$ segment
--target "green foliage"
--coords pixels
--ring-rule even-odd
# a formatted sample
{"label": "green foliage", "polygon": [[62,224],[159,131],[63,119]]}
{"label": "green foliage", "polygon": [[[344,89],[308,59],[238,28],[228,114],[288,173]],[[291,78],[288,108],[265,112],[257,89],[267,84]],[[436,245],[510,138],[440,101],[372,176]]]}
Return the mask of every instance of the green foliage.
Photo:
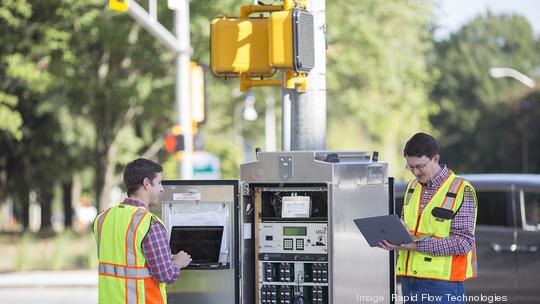
{"label": "green foliage", "polygon": [[[405,139],[417,130],[431,131],[428,116],[436,107],[427,103],[431,81],[424,57],[431,49],[429,26],[431,1],[393,1],[389,2],[371,1],[352,2],[342,1],[327,1],[328,42],[327,59],[327,97],[328,127],[327,140],[329,149],[378,150],[382,152],[382,158],[391,162],[392,174],[402,175],[401,164],[401,147]],[[227,178],[238,178],[243,152],[235,140],[234,121],[234,106],[243,100],[243,95],[237,94],[238,80],[223,81],[212,77],[208,80],[209,118],[204,128],[206,148],[222,158],[222,177]],[[209,33],[211,17],[225,14],[235,17],[241,4],[246,5],[245,1],[224,1],[211,2],[199,1],[191,3],[191,32],[195,59],[209,64]],[[264,146],[264,120],[261,114],[256,122],[242,122],[244,139],[253,147]],[[264,98],[272,93],[277,99],[276,112],[280,113],[279,91],[268,89],[254,89],[258,113],[264,113]],[[346,142],[342,132],[348,133]]]}
{"label": "green foliage", "polygon": [[22,137],[22,133],[20,129],[22,125],[22,118],[19,112],[12,109],[17,105],[18,101],[16,96],[11,95],[1,92],[0,93],[0,129],[5,131],[17,140],[20,140]]}
{"label": "green foliage", "polygon": [[527,87],[512,78],[494,79],[489,76],[489,67],[511,67],[530,75],[539,67],[540,59],[537,55],[539,49],[530,25],[525,18],[515,15],[494,15],[489,12],[472,20],[449,38],[436,44],[436,52],[430,64],[440,76],[432,93],[432,99],[439,105],[440,111],[430,118],[440,134],[442,156],[444,161],[460,172],[519,172],[521,160],[521,144],[520,135],[523,130],[520,100],[526,95]]}
{"label": "green foliage", "polygon": [[[123,166],[159,143],[175,120],[174,88],[175,68],[174,56],[126,14],[110,11],[102,0],[79,1],[75,0],[28,1],[2,0],[0,10],[0,140],[2,151],[0,155],[0,173],[7,172],[7,183],[0,178],[1,193],[15,188],[16,210],[21,213],[27,206],[28,193],[36,192],[39,200],[48,200],[56,182],[70,182],[74,174],[83,174],[83,191],[106,205],[108,192],[119,183]],[[519,149],[523,115],[519,102],[527,93],[521,84],[509,79],[490,79],[487,70],[492,66],[510,66],[528,74],[538,69],[539,42],[535,39],[529,24],[522,17],[485,15],[477,18],[447,40],[433,43],[430,31],[433,5],[431,0],[357,1],[327,1],[327,74],[328,150],[379,150],[382,159],[390,162],[390,175],[405,177],[401,152],[404,141],[417,131],[434,132],[441,140],[444,160],[460,172],[505,170],[512,171],[519,169],[519,159],[511,156]],[[246,96],[238,91],[238,79],[222,80],[207,74],[207,122],[200,127],[205,149],[221,157],[222,178],[239,178],[239,165],[244,161],[244,152],[239,143],[240,135],[252,148],[264,146],[264,99],[270,95],[276,96],[276,113],[280,113],[279,88],[254,88],[259,118],[253,122],[242,121],[233,114]],[[191,1],[190,29],[193,50],[192,59],[208,67],[211,17],[237,14],[241,5],[251,4],[243,0]],[[150,155],[164,164],[166,178],[178,178],[177,159],[161,150]],[[159,2],[159,21],[172,30],[173,12],[166,8],[166,2]],[[537,116],[535,107],[529,119],[533,122]],[[531,149],[540,149],[531,140]],[[530,123],[531,132],[537,132],[534,125]]]}
{"label": "green foliage", "polygon": [[[235,122],[233,112],[236,105],[243,102],[244,95],[239,92],[239,84],[237,79],[223,80],[210,75],[210,71],[206,70],[207,75],[206,84],[207,93],[206,97],[208,105],[206,123],[200,127],[204,137],[205,149],[221,158],[221,178],[239,178],[239,166],[243,161],[243,152],[236,139],[235,124],[242,123],[245,140],[259,146],[264,140],[264,119],[258,119],[256,123],[240,122]],[[248,5],[245,0],[219,0],[215,1],[190,1],[190,19],[191,41],[193,49],[192,59],[208,67],[210,63],[210,23],[213,18],[224,15],[237,16],[241,5]],[[263,89],[255,89],[259,106],[262,102]]]}
{"label": "green foliage", "polygon": [[[25,1],[4,0],[0,6],[0,24],[5,24],[4,29],[0,29],[1,40],[0,53],[5,56],[0,56],[0,79],[5,79],[5,71],[8,66],[9,56],[17,56],[9,44],[12,40],[10,36],[5,35],[8,30],[15,29],[20,30],[24,24],[25,19],[31,15],[30,5]],[[5,84],[0,81],[0,135],[3,131],[5,135],[18,141],[22,139],[22,132],[20,129],[23,123],[21,115],[15,108],[18,102],[17,96],[6,92]]]}
{"label": "green foliage", "polygon": [[328,46],[327,55],[327,100],[329,133],[328,144],[330,149],[379,150],[382,158],[390,163],[390,173],[395,176],[403,176],[401,150],[405,140],[417,131],[432,131],[427,116],[437,108],[428,102],[428,96],[432,81],[424,58],[431,50],[430,34],[428,29],[432,5],[430,1],[372,1],[355,2],[347,1],[327,1]]}
{"label": "green foliage", "polygon": [[4,236],[0,238],[0,244],[4,250],[3,260],[0,266],[0,271],[4,272],[9,271],[57,270],[88,269],[97,269],[97,258],[95,241],[91,233],[78,234],[71,232],[66,232],[57,236],[44,238],[34,234],[28,233],[19,236],[17,235]]}
{"label": "green foliage", "polygon": [[5,130],[9,132],[0,132],[0,144],[4,153],[0,154],[0,170],[7,173],[8,179],[0,181],[2,197],[6,194],[6,188],[15,198],[15,211],[20,215],[19,220],[26,224],[29,192],[34,192],[43,210],[43,226],[48,228],[53,185],[70,173],[69,166],[69,158],[59,153],[64,147],[56,113],[58,106],[54,104],[57,97],[55,76],[49,68],[54,58],[58,37],[51,30],[49,25],[57,22],[53,14],[56,1],[45,2],[10,1],[4,0],[0,9],[0,17],[3,21],[0,30],[0,130]]}
{"label": "green foliage", "polygon": [[[73,174],[93,168],[94,185],[91,190],[96,198],[101,200],[128,161],[140,155],[166,132],[174,120],[174,57],[124,13],[110,12],[102,1],[55,0],[48,2],[5,1],[0,16],[10,25],[2,39],[2,53],[8,81],[0,87],[12,89],[16,83],[22,89],[17,92],[5,91],[5,96],[13,96],[23,102],[28,119],[20,127],[30,126],[30,120],[47,116],[47,123],[36,124],[25,133],[28,139],[23,145],[43,145],[46,156],[15,145],[22,155],[28,153],[39,165],[32,169],[32,177],[52,170],[40,162],[46,157],[57,167],[52,171],[63,180],[69,180]],[[430,129],[426,119],[432,108],[425,103],[430,82],[422,56],[429,51],[427,24],[429,20],[430,2],[401,1],[388,3],[369,1],[358,3],[338,1],[327,3],[328,35],[328,141],[330,149],[374,149],[381,150],[383,159],[400,164],[400,143],[416,129]],[[252,147],[264,146],[264,98],[272,93],[279,102],[279,89],[254,89],[260,119],[254,122],[238,121],[233,114],[236,106],[243,101],[244,95],[239,93],[237,80],[226,81],[209,76],[206,83],[208,104],[207,121],[200,129],[204,137],[205,149],[222,158],[222,178],[238,178],[244,152],[237,139],[241,134]],[[240,0],[220,0],[211,2],[197,1],[191,3],[191,41],[193,48],[192,59],[209,66],[210,21],[213,17],[225,14],[236,16],[241,5],[248,4]],[[172,29],[172,12],[159,2],[160,22]],[[167,161],[168,175],[176,174],[175,159],[160,151],[158,158]],[[44,137],[55,146],[38,140],[37,128],[51,134]],[[352,130],[350,140],[343,142],[343,130]],[[32,103],[25,97],[24,90],[32,92]],[[62,151],[61,157],[55,157],[54,151]],[[343,13],[351,17],[343,22]],[[278,101],[275,112],[281,113]],[[89,182],[86,178],[83,184],[88,188]],[[24,37],[38,37],[33,40]]]}
{"label": "green foliage", "polygon": [[24,27],[25,19],[31,17],[31,7],[28,1],[22,0],[3,0],[0,9],[0,20],[2,20],[10,27],[15,28],[19,28]]}

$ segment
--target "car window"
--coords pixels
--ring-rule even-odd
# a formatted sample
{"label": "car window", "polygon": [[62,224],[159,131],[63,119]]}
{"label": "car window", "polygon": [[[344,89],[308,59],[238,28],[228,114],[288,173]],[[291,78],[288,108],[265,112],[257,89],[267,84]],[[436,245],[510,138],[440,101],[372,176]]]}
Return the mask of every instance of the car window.
{"label": "car window", "polygon": [[503,191],[481,191],[477,190],[478,208],[477,225],[504,226],[513,226],[512,219],[512,211],[510,193]]}
{"label": "car window", "polygon": [[524,230],[530,230],[535,231],[540,230],[540,192],[527,192],[527,190],[524,194],[524,204],[521,206],[525,209],[522,212],[522,216],[524,219]]}

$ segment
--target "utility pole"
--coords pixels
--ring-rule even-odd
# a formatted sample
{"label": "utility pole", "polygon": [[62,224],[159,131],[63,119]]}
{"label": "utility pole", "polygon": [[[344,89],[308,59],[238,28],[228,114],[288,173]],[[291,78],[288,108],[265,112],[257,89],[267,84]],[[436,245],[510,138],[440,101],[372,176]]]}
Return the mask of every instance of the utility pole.
{"label": "utility pole", "polygon": [[266,95],[265,104],[265,151],[276,151],[276,126],[275,103],[275,99],[271,91],[267,97]]}
{"label": "utility pole", "polygon": [[315,63],[314,67],[308,74],[308,84],[306,92],[300,92],[284,88],[285,76],[283,76],[282,93],[282,151],[299,150],[324,150],[326,146],[326,27],[325,0],[308,0],[307,9],[314,17],[314,49]]}
{"label": "utility pole", "polygon": [[176,112],[177,122],[181,125],[184,138],[184,150],[181,167],[181,175],[182,179],[192,179],[193,171],[193,134],[191,114],[190,101],[190,31],[189,0],[177,0],[179,6],[175,11],[175,34],[179,41],[179,47],[186,51],[180,52],[176,58],[176,83],[175,87],[176,105]]}
{"label": "utility pole", "polygon": [[175,114],[176,124],[181,126],[184,142],[184,151],[179,171],[182,179],[191,179],[193,174],[193,133],[191,117],[190,92],[190,74],[189,70],[191,49],[190,44],[189,11],[189,0],[181,0],[169,1],[175,7],[170,7],[175,10],[174,18],[175,30],[174,35],[165,28],[157,19],[157,0],[149,0],[148,5],[150,13],[146,12],[139,4],[132,0],[125,0],[128,6],[127,11],[132,18],[142,26],[155,38],[162,43],[165,47],[176,55]]}

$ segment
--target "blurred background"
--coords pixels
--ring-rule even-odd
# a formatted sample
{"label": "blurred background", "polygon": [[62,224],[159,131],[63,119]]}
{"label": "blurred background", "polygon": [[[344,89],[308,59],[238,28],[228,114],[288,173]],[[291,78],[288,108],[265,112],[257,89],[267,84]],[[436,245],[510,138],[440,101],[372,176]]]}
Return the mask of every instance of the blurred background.
{"label": "blurred background", "polygon": [[[126,14],[109,10],[103,0],[53,0],[47,1],[1,0],[0,13],[0,245],[3,251],[0,264],[0,300],[15,298],[27,288],[44,285],[46,281],[60,288],[79,286],[81,295],[89,294],[88,303],[96,303],[97,259],[90,227],[98,211],[120,201],[125,195],[122,186],[122,171],[127,162],[141,156],[157,160],[165,166],[164,178],[179,179],[178,164],[182,154],[167,152],[166,139],[174,125],[174,93],[175,73],[174,56]],[[540,77],[540,2],[532,0],[494,1],[411,0],[387,1],[367,0],[357,1],[327,0],[327,150],[378,150],[381,159],[389,162],[390,174],[400,179],[408,179],[401,153],[405,141],[414,133],[420,131],[432,133],[440,140],[442,161],[459,173],[540,173],[540,93],[536,84]],[[239,178],[239,164],[254,159],[254,148],[265,146],[265,111],[276,111],[277,144],[280,140],[280,90],[260,87],[245,95],[239,91],[237,79],[226,81],[212,77],[208,71],[210,22],[213,17],[238,12],[240,6],[252,3],[246,0],[211,0],[190,2],[192,59],[205,69],[205,120],[197,125],[194,148],[213,162],[195,168],[194,177],[232,179]],[[165,1],[158,1],[159,21],[172,31],[173,13]],[[511,70],[491,68],[511,68],[527,76],[532,81],[516,79]],[[14,292],[8,282],[20,282]]]}

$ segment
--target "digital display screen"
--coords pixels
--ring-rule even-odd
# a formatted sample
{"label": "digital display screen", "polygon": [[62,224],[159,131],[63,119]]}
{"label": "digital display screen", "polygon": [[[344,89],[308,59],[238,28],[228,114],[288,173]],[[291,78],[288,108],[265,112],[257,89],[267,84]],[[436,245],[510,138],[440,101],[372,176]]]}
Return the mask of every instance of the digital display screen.
{"label": "digital display screen", "polygon": [[307,227],[283,227],[283,235],[286,236],[306,236],[307,234]]}
{"label": "digital display screen", "polygon": [[224,227],[222,226],[174,226],[172,229],[170,244],[172,254],[177,254],[181,249],[191,255],[192,261],[192,265],[197,264],[207,264],[218,263]]}

